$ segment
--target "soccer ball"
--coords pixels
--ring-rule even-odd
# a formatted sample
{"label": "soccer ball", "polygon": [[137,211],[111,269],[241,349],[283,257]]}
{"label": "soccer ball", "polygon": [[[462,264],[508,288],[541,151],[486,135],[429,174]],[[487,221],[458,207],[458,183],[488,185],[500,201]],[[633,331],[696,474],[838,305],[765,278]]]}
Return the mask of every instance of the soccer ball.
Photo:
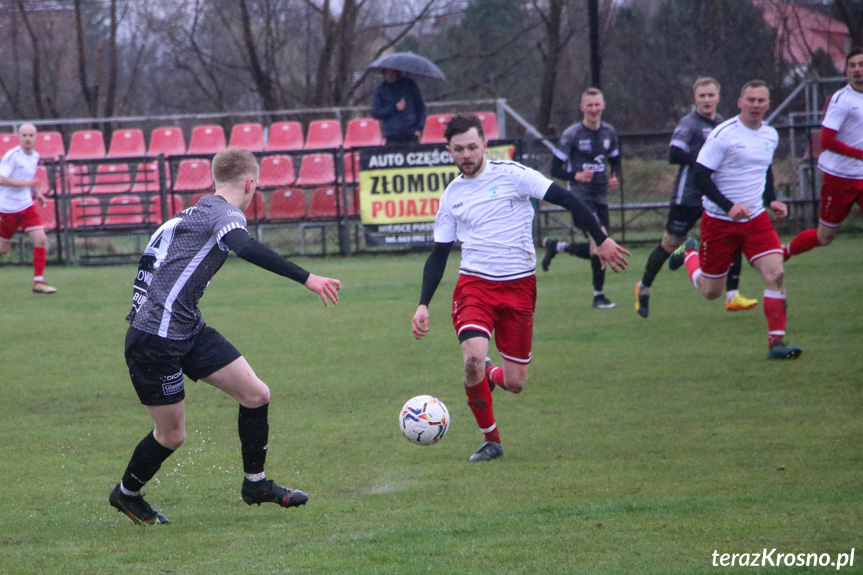
{"label": "soccer ball", "polygon": [[447,431],[450,419],[446,406],[438,399],[429,395],[421,395],[412,398],[405,403],[399,415],[399,422],[400,428],[405,437],[411,442],[418,445],[430,445],[442,439]]}

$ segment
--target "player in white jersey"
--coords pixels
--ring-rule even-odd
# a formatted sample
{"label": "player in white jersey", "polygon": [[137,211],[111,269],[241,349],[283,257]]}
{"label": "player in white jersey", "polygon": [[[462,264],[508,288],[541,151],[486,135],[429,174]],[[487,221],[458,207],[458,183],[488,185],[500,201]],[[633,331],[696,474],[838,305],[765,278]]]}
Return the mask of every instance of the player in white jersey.
{"label": "player in white jersey", "polygon": [[845,72],[850,82],[832,96],[822,123],[821,144],[823,150],[818,160],[818,166],[823,172],[819,220],[817,228],[803,230],[785,247],[784,254],[786,260],[792,256],[812,250],[816,247],[829,245],[835,237],[840,226],[846,219],[855,202],[863,210],[863,137],[863,48],[854,48],[846,57]]}
{"label": "player in white jersey", "polygon": [[706,299],[716,299],[722,294],[728,270],[735,252],[741,248],[750,263],[760,274],[765,284],[763,299],[768,328],[768,359],[793,359],[801,355],[801,348],[785,344],[786,303],[781,243],[764,206],[769,207],[779,219],[787,216],[787,207],[775,198],[771,166],[778,139],[776,130],[762,122],[770,104],[769,90],[763,81],[753,80],[744,85],[738,103],[741,113],[713,130],[700,151],[694,171],[695,183],[704,196],[700,251],[695,250],[695,240],[689,240],[671,256],[670,267],[676,269],[685,263],[692,283]]}
{"label": "player in white jersey", "polygon": [[[518,163],[489,161],[484,156],[486,145],[480,120],[474,114],[456,114],[448,123],[444,134],[451,154],[462,175],[453,180],[442,195],[434,229],[435,246],[424,267],[420,302],[411,323],[415,339],[421,339],[429,330],[429,304],[444,274],[447,258],[455,240],[462,243],[460,274],[453,296],[453,323],[462,348],[465,373],[464,385],[469,405],[484,436],[483,442],[470,461],[486,461],[504,455],[493,411],[491,390],[496,386],[517,394],[523,389],[530,360],[536,290],[536,257],[532,234],[533,210],[531,199],[543,199],[571,210],[578,227],[587,231],[596,242],[598,257],[615,271],[625,269],[629,253],[604,234],[598,221],[584,202],[537,172]],[[503,368],[493,366],[487,357],[489,340],[492,336],[503,359]]]}
{"label": "player in white jersey", "polygon": [[37,131],[35,125],[27,123],[19,128],[19,145],[9,150],[0,161],[0,257],[9,252],[15,232],[21,229],[29,235],[33,244],[33,258],[34,274],[33,293],[50,294],[57,292],[55,288],[46,284],[44,280],[44,271],[46,264],[47,238],[40,215],[33,203],[34,198],[42,206],[46,206],[46,201],[38,187],[38,182],[35,178],[40,155],[34,150]]}

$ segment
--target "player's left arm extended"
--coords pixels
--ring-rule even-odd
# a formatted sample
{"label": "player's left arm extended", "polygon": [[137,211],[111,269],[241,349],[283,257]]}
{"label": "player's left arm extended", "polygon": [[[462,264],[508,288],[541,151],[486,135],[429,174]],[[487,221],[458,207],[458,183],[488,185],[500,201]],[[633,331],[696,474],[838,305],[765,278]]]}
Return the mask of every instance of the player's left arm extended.
{"label": "player's left arm extended", "polygon": [[274,251],[251,237],[245,229],[237,228],[222,236],[221,243],[229,247],[237,256],[266,270],[295,281],[304,285],[311,275],[308,271],[278,254]]}
{"label": "player's left arm extended", "polygon": [[341,287],[341,282],[337,279],[314,275],[303,268],[278,254],[251,237],[245,229],[237,228],[229,232],[222,237],[221,242],[243,259],[271,272],[298,282],[308,289],[318,294],[325,306],[329,308],[329,300],[338,305],[339,300],[338,293]]}
{"label": "player's left arm extended", "polygon": [[625,257],[631,254],[606,235],[596,217],[584,202],[573,194],[556,184],[552,182],[543,198],[546,201],[565,208],[571,212],[575,225],[589,234],[597,246],[596,254],[604,266],[607,262],[615,273],[627,268],[628,262]]}
{"label": "player's left arm extended", "polygon": [[838,131],[828,128],[822,128],[820,142],[823,149],[842,155],[861,160],[863,160],[863,150],[848,145],[836,138]]}

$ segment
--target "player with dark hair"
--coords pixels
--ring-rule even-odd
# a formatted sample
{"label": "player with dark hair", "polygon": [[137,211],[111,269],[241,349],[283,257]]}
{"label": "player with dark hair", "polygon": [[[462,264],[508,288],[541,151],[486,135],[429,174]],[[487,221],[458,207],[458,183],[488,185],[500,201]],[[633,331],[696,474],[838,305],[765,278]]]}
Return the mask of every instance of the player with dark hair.
{"label": "player with dark hair", "polygon": [[795,359],[802,353],[799,347],[787,345],[784,341],[787,308],[781,243],[765,207],[770,208],[779,219],[788,215],[785,204],[776,200],[771,166],[779,135],[775,129],[763,123],[763,119],[770,106],[770,91],[763,81],[753,80],[743,86],[738,103],[741,113],[721,124],[711,132],[700,152],[694,169],[695,184],[704,196],[700,251],[695,250],[697,242],[690,238],[671,257],[669,264],[673,270],[685,264],[693,285],[706,299],[717,299],[722,293],[733,254],[740,249],[764,280],[763,306],[768,328],[768,359]]}
{"label": "player with dark hair", "polygon": [[849,83],[832,96],[822,123],[821,146],[823,150],[818,159],[818,167],[823,173],[818,227],[800,232],[784,249],[785,260],[820,246],[827,246],[835,239],[838,229],[847,218],[855,202],[863,210],[863,129],[863,46],[851,50],[846,57],[845,70]]}
{"label": "player with dark hair", "polygon": [[33,244],[33,259],[34,275],[32,291],[38,294],[54,294],[57,288],[44,283],[44,270],[46,266],[47,238],[41,218],[33,202],[35,200],[44,208],[46,201],[38,186],[38,182],[35,178],[40,155],[35,149],[37,130],[33,124],[26,123],[19,128],[19,144],[6,152],[0,161],[0,257],[9,252],[15,232],[20,229],[29,235]]}
{"label": "player with dark hair", "polygon": [[[643,277],[635,286],[635,309],[641,317],[647,318],[649,314],[649,299],[653,281],[671,254],[682,245],[688,233],[700,219],[702,214],[701,193],[695,187],[693,179],[693,168],[701,148],[708,135],[724,118],[716,112],[720,96],[720,85],[713,77],[700,77],[693,84],[695,108],[679,122],[673,133],[669,149],[669,162],[680,166],[675,180],[666,227],[660,244],[651,253],[645,266]],[[749,310],[757,305],[757,300],[746,298],[739,293],[738,289],[742,263],[742,255],[739,250],[734,256],[726,281],[726,310],[731,311]]]}
{"label": "player with dark hair", "polygon": [[[460,273],[453,297],[453,323],[462,349],[465,374],[464,386],[470,408],[485,439],[470,461],[487,461],[504,455],[493,410],[491,390],[496,386],[513,393],[519,393],[524,387],[530,361],[536,291],[536,257],[532,235],[533,209],[531,199],[542,199],[570,210],[577,225],[596,241],[596,256],[615,271],[625,269],[629,253],[605,235],[591,211],[582,201],[538,172],[513,161],[492,161],[485,158],[486,145],[480,120],[474,114],[456,114],[448,122],[444,135],[448,143],[447,147],[461,173],[447,187],[442,196],[434,227],[434,247],[424,266],[420,301],[411,323],[414,338],[421,339],[429,330],[429,304],[443,276],[449,254],[455,241],[462,243]],[[487,356],[492,335],[503,360],[503,368],[493,366]]]}
{"label": "player with dark hair", "polygon": [[285,488],[265,478],[264,466],[268,445],[268,410],[271,393],[237,349],[217,331],[205,324],[197,305],[207,286],[232,250],[240,257],[264,269],[293,280],[319,295],[325,306],[338,302],[339,280],[313,275],[254,240],[247,231],[244,212],[254,197],[260,168],[252,153],[233,146],[215,155],[212,166],[216,190],[163,224],[152,237],[141,258],[134,284],[133,306],[126,320],[130,323],[125,342],[125,356],[133,385],[156,427],[136,447],[120,483],[110,492],[109,503],[137,523],[148,524],[168,523],[168,519],[144,500],[141,489],[155,474],[165,460],[185,442],[184,374],[193,380],[202,380],[229,395],[239,403],[238,426],[244,473],[240,496],[248,505],[272,502],[284,507],[302,506],[309,498],[304,492]]}
{"label": "player with dark hair", "polygon": [[[589,88],[582,94],[579,108],[583,115],[583,120],[567,128],[563,133],[559,143],[564,154],[556,153],[552,160],[551,175],[566,182],[570,190],[589,207],[606,234],[610,224],[608,206],[607,189],[618,189],[621,167],[617,133],[613,126],[601,120],[606,106],[602,92],[596,88]],[[558,253],[565,252],[577,257],[592,261],[593,307],[599,309],[610,309],[616,306],[604,295],[605,269],[596,255],[593,238],[588,237],[589,242],[568,243],[549,237],[544,240],[545,254],[541,263],[543,271],[548,271],[552,258]],[[612,174],[607,175],[607,163]]]}

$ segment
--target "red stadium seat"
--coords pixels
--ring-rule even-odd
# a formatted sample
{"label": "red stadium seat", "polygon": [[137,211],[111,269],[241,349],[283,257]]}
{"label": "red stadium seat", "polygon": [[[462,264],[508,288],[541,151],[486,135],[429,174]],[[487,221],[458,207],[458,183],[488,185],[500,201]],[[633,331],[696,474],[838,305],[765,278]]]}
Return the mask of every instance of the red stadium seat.
{"label": "red stadium seat", "polygon": [[284,219],[289,220],[299,220],[305,218],[306,214],[306,210],[305,197],[303,191],[298,188],[286,188],[273,191],[271,198],[270,207],[267,217],[274,220]]}
{"label": "red stadium seat", "polygon": [[137,225],[143,223],[145,218],[143,208],[140,200],[138,196],[130,195],[112,197],[107,208],[107,213],[104,221],[105,225]]}
{"label": "red stadium seat", "polygon": [[98,226],[102,224],[101,206],[99,200],[93,197],[79,197],[71,199],[71,224],[73,228],[93,226]]}
{"label": "red stadium seat", "polygon": [[346,152],[344,155],[344,164],[345,184],[351,184],[356,183],[359,179],[359,169],[360,167],[359,152]]}
{"label": "red stadium seat", "polygon": [[338,213],[337,206],[337,195],[335,187],[321,187],[314,190],[307,214],[307,219],[329,219],[337,217]]}
{"label": "red stadium seat", "polygon": [[187,153],[190,155],[195,154],[214,154],[226,149],[225,133],[221,125],[200,125],[194,127],[192,133]]}
{"label": "red stadium seat", "polygon": [[258,187],[265,188],[284,187],[293,184],[296,178],[292,158],[289,156],[276,155],[264,157],[261,163],[261,171],[258,184]]}
{"label": "red stadium seat", "polygon": [[0,158],[9,150],[20,144],[19,143],[19,136],[15,133],[5,133],[0,136]]}
{"label": "red stadium seat", "polygon": [[310,122],[305,145],[305,149],[314,149],[337,148],[343,145],[343,139],[341,127],[338,120],[332,119],[326,120],[317,120]]}
{"label": "red stadium seat", "polygon": [[295,185],[302,186],[319,186],[334,183],[336,178],[335,168],[333,158],[331,154],[309,154],[304,156],[303,155],[299,175]]}
{"label": "red stadium seat", "polygon": [[68,152],[67,159],[71,160],[82,159],[97,159],[104,158],[106,154],[104,139],[102,132],[98,130],[81,130],[73,133]]}
{"label": "red stadium seat", "polygon": [[173,188],[175,192],[181,192],[213,189],[214,185],[209,161],[205,159],[188,159],[180,162],[177,175]]}
{"label": "red stadium seat", "polygon": [[253,200],[245,211],[247,222],[256,222],[264,219],[265,217],[266,210],[263,198],[260,192],[256,191],[253,197]]}
{"label": "red stadium seat", "polygon": [[[149,211],[151,223],[152,222],[159,224],[163,223],[162,214],[162,202],[161,195],[156,194],[151,201]],[[168,218],[172,217],[183,210],[183,203],[182,198],[178,195],[172,194],[168,194]]]}
{"label": "red stadium seat", "polygon": [[181,128],[168,126],[154,129],[151,135],[149,149],[147,155],[156,156],[163,153],[166,157],[174,155],[184,155],[186,151],[186,146],[184,136]]}
{"label": "red stadium seat", "polygon": [[118,157],[141,156],[146,155],[146,149],[143,132],[139,129],[126,129],[115,131],[112,135],[111,142],[108,153],[108,157]]}
{"label": "red stadium seat", "polygon": [[252,152],[264,151],[265,146],[262,127],[260,123],[245,123],[232,126],[229,144],[231,146],[237,146]]}
{"label": "red stadium seat", "polygon": [[128,164],[104,164],[98,166],[92,193],[108,193],[106,194],[128,193],[131,188],[131,175]]}
{"label": "red stadium seat", "polygon": [[[143,193],[159,191],[160,185],[158,166],[158,162],[152,162],[138,164],[132,188],[132,193]],[[166,185],[169,189],[171,185],[170,178],[170,165],[165,162],[165,167],[166,173],[165,177],[166,181]]]}
{"label": "red stadium seat", "polygon": [[198,192],[193,195],[189,203],[189,207],[192,207],[196,205],[204,196],[211,195],[212,192]]}
{"label": "red stadium seat", "polygon": [[66,193],[71,194],[83,194],[90,193],[92,187],[90,181],[89,172],[86,165],[70,164],[66,164],[65,168],[66,184]]}
{"label": "red stadium seat", "polygon": [[445,143],[446,141],[443,135],[446,123],[452,115],[446,114],[434,114],[427,116],[423,132],[419,143]]}
{"label": "red stadium seat", "polygon": [[486,141],[499,139],[499,132],[496,114],[494,112],[486,111],[479,112],[475,112],[475,114],[480,120],[483,128],[484,136]]}
{"label": "red stadium seat", "polygon": [[294,121],[284,121],[273,123],[270,128],[269,135],[266,147],[266,151],[290,151],[303,149],[304,145],[304,139],[301,123]]}
{"label": "red stadium seat", "polygon": [[57,227],[55,200],[50,198],[46,200],[46,204],[43,208],[38,202],[34,203],[35,207],[41,218],[45,230],[48,231],[55,230]]}
{"label": "red stadium seat", "polygon": [[66,155],[65,147],[63,141],[62,135],[58,132],[49,132],[38,132],[36,140],[35,149],[40,155],[41,159],[48,159],[59,160],[60,157]]}
{"label": "red stadium seat", "polygon": [[379,124],[374,118],[359,118],[350,121],[347,126],[344,144],[345,149],[368,146],[380,146],[383,141]]}

